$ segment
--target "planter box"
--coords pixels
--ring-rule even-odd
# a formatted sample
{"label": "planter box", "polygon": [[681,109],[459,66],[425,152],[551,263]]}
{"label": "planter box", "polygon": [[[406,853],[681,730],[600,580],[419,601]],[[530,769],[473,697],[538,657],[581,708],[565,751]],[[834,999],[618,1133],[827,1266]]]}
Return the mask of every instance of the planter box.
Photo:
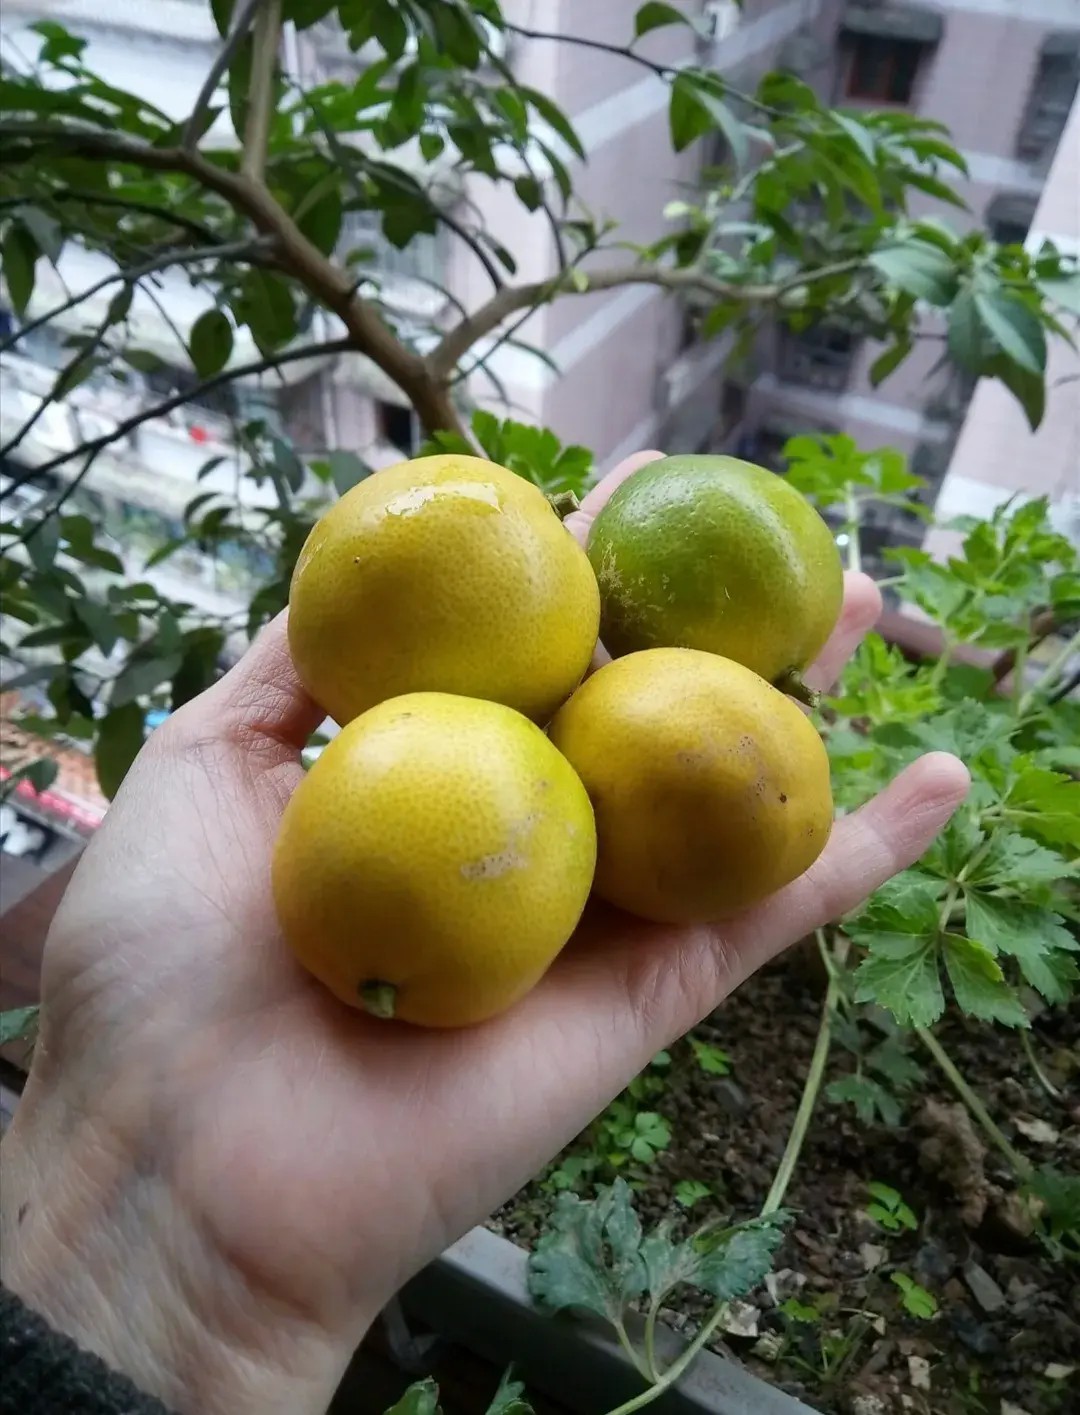
{"label": "planter box", "polygon": [[[513,1243],[482,1228],[475,1228],[409,1283],[399,1296],[403,1310],[435,1331],[496,1365],[511,1365],[529,1393],[548,1396],[577,1415],[602,1415],[644,1391],[644,1384],[606,1325],[592,1318],[550,1317],[539,1312],[529,1298],[526,1282],[527,1254]],[[815,1415],[811,1408],[761,1381],[735,1363],[704,1350],[679,1383],[646,1407],[658,1415]],[[661,1363],[667,1366],[685,1347],[679,1335],[660,1324],[656,1344]],[[631,1337],[639,1339],[641,1323],[628,1322]]]}

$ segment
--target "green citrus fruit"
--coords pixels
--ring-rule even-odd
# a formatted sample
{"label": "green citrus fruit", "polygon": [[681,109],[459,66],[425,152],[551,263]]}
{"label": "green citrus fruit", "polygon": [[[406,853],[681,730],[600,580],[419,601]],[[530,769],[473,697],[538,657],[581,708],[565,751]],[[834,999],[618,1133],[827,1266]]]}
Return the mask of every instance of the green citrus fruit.
{"label": "green citrus fruit", "polygon": [[501,702],[544,724],[584,676],[597,640],[599,593],[587,557],[537,487],[495,463],[472,457],[448,454],[414,460],[377,472],[350,490],[314,526],[299,556],[291,586],[288,628],[291,653],[303,682],[316,701],[342,725],[382,700],[416,691],[446,692]]}
{"label": "green citrus fruit", "polygon": [[537,726],[504,705],[446,694],[418,693],[387,701],[350,722],[321,754],[286,806],[273,858],[272,888],[283,932],[299,960],[347,1005],[431,1027],[456,1027],[479,1022],[511,1006],[535,985],[573,932],[589,894],[597,850],[593,814],[587,795],[574,771]]}
{"label": "green citrus fruit", "polygon": [[713,922],[761,900],[808,869],[827,843],[833,816],[828,759],[822,742],[809,719],[792,700],[741,665],[712,654],[686,649],[655,649],[613,660],[586,681],[553,719],[550,738],[579,774],[595,810],[598,847],[595,892],[603,899],[638,916],[660,922]]}
{"label": "green citrus fruit", "polygon": [[716,653],[744,665],[772,683],[806,668],[822,649],[838,618],[843,598],[843,567],[830,529],[806,499],[779,476],[752,464],[725,456],[684,455],[657,460],[639,469],[616,490],[593,524],[587,549],[601,590],[601,639],[614,657],[652,647],[689,647]]}

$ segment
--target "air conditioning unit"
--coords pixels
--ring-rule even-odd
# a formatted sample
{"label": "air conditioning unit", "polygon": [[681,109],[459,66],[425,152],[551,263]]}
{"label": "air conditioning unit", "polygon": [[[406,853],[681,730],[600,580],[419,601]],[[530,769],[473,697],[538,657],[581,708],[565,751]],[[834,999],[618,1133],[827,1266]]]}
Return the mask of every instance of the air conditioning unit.
{"label": "air conditioning unit", "polygon": [[700,28],[704,43],[710,46],[722,43],[726,39],[737,29],[740,22],[741,12],[737,0],[705,0]]}

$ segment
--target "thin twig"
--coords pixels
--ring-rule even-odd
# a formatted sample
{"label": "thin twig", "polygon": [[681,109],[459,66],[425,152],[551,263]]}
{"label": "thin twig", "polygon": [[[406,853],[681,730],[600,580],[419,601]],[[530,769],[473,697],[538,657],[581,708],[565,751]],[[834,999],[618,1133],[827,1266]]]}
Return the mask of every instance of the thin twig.
{"label": "thin twig", "polygon": [[[74,188],[64,188],[44,193],[32,199],[51,203],[78,202],[80,206],[99,207],[128,211],[153,218],[187,231],[207,244],[213,243],[219,238],[212,228],[194,219],[148,202],[130,200],[117,195],[101,194]],[[8,198],[0,201],[0,210],[25,205],[31,198],[25,195],[17,198]]]}
{"label": "thin twig", "polygon": [[38,317],[22,325],[0,343],[0,353],[6,352],[29,334],[81,304],[110,285],[120,282],[132,283],[149,275],[172,267],[193,264],[204,260],[245,258],[248,253],[257,248],[251,240],[188,250],[175,250],[134,267],[117,269],[94,284]]}
{"label": "thin twig", "polygon": [[207,111],[220,82],[233,61],[251,26],[257,11],[265,0],[243,0],[233,20],[232,26],[209,71],[196,99],[194,106],[184,125],[181,137],[181,147],[190,151],[195,151],[202,136],[202,125]]}
{"label": "thin twig", "polygon": [[271,125],[274,111],[275,77],[281,30],[282,0],[264,0],[263,8],[259,9],[254,28],[250,102],[243,140],[241,174],[251,182],[262,186]]}
{"label": "thin twig", "polygon": [[84,454],[95,454],[111,444],[121,440],[142,424],[162,416],[210,391],[243,377],[255,376],[291,362],[349,352],[354,348],[351,339],[344,338],[323,343],[291,348],[257,361],[225,370],[167,398],[116,425],[111,431],[13,477],[8,487],[0,491],[0,501],[26,482],[46,474]]}
{"label": "thin twig", "polygon": [[1032,1177],[1033,1168],[1029,1161],[1012,1146],[930,1029],[921,1027],[915,1029],[916,1034],[929,1051],[973,1117],[980,1125],[989,1139],[1008,1161],[1018,1178],[1026,1182]]}

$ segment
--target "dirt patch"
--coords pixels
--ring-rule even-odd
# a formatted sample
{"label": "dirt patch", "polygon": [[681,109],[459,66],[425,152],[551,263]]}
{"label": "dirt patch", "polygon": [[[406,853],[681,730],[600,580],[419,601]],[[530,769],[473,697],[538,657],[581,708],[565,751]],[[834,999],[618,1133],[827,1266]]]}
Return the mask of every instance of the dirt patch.
{"label": "dirt patch", "polygon": [[[1011,1406],[1027,1415],[1067,1415],[1080,1377],[1080,1266],[1053,1259],[1024,1229],[1011,1173],[953,1108],[957,1099],[925,1053],[911,1052],[927,1071],[909,1099],[901,1128],[859,1122],[851,1107],[820,1101],[787,1201],[798,1217],[778,1256],[773,1291],[753,1294],[756,1311],[717,1348],[828,1415],[998,1415]],[[695,1220],[720,1210],[743,1218],[757,1211],[772,1182],[798,1103],[818,1027],[820,996],[816,980],[796,963],[778,966],[753,978],[696,1033],[730,1053],[730,1077],[703,1075],[686,1046],[677,1047],[667,1090],[647,1103],[672,1123],[673,1143],[652,1166],[639,1170],[638,1208],[646,1222],[679,1211],[672,1194],[679,1180],[701,1180],[714,1194],[693,1208]],[[1058,1103],[1037,1085],[1017,1037],[952,1016],[939,1030],[940,1039],[1011,1141],[1034,1162],[1075,1174],[1080,1161],[1080,1008],[1045,1013],[1033,1026],[1036,1054],[1068,1088]],[[491,1227],[528,1247],[540,1231],[553,1197],[535,1182],[492,1219]],[[897,1190],[918,1219],[917,1231],[889,1232],[866,1215],[873,1180]],[[932,1294],[940,1308],[930,1321],[908,1315],[893,1273],[908,1277]],[[690,1295],[668,1318],[690,1336],[705,1307]],[[852,1070],[851,1057],[836,1045],[827,1079]]]}

